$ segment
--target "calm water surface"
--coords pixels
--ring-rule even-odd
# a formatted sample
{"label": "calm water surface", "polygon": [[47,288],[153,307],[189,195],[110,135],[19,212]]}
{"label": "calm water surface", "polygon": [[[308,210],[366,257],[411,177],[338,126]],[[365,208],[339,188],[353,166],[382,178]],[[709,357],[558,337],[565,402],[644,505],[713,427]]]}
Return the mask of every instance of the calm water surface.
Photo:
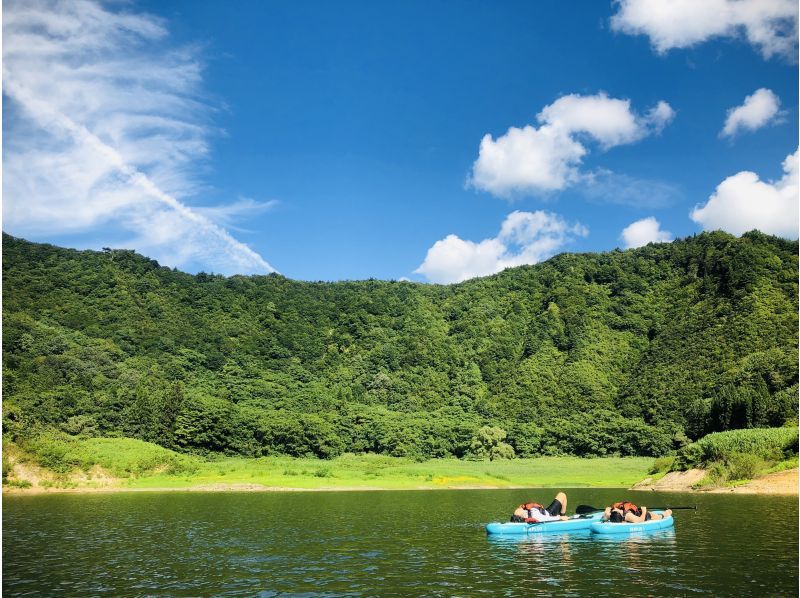
{"label": "calm water surface", "polygon": [[486,537],[484,523],[507,518],[516,505],[527,500],[548,501],[554,491],[528,490],[276,493],[131,493],[107,495],[65,495],[3,498],[3,592],[7,595],[326,595],[618,595],[685,595],[798,596],[798,502],[796,497],[665,494],[578,489],[567,491],[571,509],[579,503],[601,506],[621,497],[642,504],[698,504],[698,511],[676,511],[674,530],[620,540],[600,540],[587,534],[541,535],[513,542]]}

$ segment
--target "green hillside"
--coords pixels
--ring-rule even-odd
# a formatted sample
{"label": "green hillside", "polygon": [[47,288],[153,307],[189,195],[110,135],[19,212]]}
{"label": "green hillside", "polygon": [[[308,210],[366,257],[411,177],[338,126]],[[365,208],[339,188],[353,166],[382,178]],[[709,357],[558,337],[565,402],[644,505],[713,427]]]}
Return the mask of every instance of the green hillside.
{"label": "green hillside", "polygon": [[503,455],[510,444],[517,456],[560,455],[662,455],[705,433],[738,428],[776,426],[797,417],[798,347],[798,244],[752,231],[740,238],[717,232],[638,249],[597,254],[563,254],[537,265],[509,269],[497,275],[448,286],[377,280],[328,283],[297,282],[278,275],[229,277],[180,273],[127,250],[74,251],[3,236],[3,437],[22,443],[42,434],[133,437],[185,452],[333,457],[344,452],[423,457]]}

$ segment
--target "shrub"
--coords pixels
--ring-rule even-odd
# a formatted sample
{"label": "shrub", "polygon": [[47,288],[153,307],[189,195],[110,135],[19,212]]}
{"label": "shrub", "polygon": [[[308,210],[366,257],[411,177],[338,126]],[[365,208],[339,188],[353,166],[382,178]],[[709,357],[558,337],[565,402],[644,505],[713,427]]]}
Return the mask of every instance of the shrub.
{"label": "shrub", "polygon": [[666,457],[661,457],[654,460],[653,464],[648,471],[649,474],[656,474],[665,472],[670,471],[676,458],[673,456],[668,456]]}
{"label": "shrub", "polygon": [[702,457],[702,447],[697,443],[692,443],[682,448],[678,453],[672,466],[672,471],[684,471],[700,464]]}
{"label": "shrub", "polygon": [[127,438],[90,438],[82,439],[54,430],[47,430],[26,441],[23,446],[38,464],[57,473],[67,473],[77,468],[88,470],[97,465],[103,467],[113,475],[120,477],[155,472],[170,474],[193,473],[199,469],[198,459],[192,456],[179,454],[159,446],[139,440]]}
{"label": "shrub", "polygon": [[179,454],[159,446],[139,440],[126,438],[117,439],[101,438],[92,438],[81,441],[76,450],[76,460],[86,470],[97,464],[108,470],[114,475],[120,476],[139,475],[150,472],[159,472],[169,474],[193,473],[200,467],[197,457]]}
{"label": "shrub", "polygon": [[333,476],[331,469],[327,467],[323,467],[315,470],[314,475],[315,477],[324,478],[328,478]]}
{"label": "shrub", "polygon": [[13,470],[13,467],[4,454],[2,457],[2,478],[4,483],[8,476]]}
{"label": "shrub", "polygon": [[32,485],[30,481],[26,480],[18,480],[16,479],[12,480],[8,480],[4,479],[3,484],[11,488],[18,488],[23,489],[30,488]]}
{"label": "shrub", "polygon": [[91,436],[97,434],[97,424],[94,417],[85,415],[70,416],[65,422],[59,425],[63,431],[71,435],[78,435]]}
{"label": "shrub", "polygon": [[784,428],[743,429],[709,434],[696,442],[681,449],[673,469],[683,469],[693,466],[699,466],[717,461],[722,462],[728,461],[732,455],[739,454],[753,455],[763,460],[776,461],[788,458],[798,453],[798,427]]}
{"label": "shrub", "polygon": [[707,470],[706,476],[699,482],[694,487],[715,486],[724,484],[728,479],[728,471],[723,462],[714,462]]}
{"label": "shrub", "polygon": [[767,465],[765,461],[759,457],[755,455],[744,453],[733,453],[728,458],[726,464],[729,473],[728,478],[731,480],[748,480],[756,477],[766,469]]}
{"label": "shrub", "polygon": [[45,430],[24,443],[24,448],[32,454],[39,465],[58,473],[67,473],[79,464],[75,455],[76,439],[64,433],[51,430]]}

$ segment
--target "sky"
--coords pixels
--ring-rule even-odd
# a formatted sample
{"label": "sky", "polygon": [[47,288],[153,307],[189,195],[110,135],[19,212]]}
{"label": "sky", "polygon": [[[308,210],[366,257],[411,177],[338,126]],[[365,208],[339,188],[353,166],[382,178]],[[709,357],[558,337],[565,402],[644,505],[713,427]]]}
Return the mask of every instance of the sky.
{"label": "sky", "polygon": [[629,248],[719,229],[738,235],[753,229],[793,239],[798,238],[798,7],[794,0],[663,0],[499,2],[456,0],[389,2],[151,0],[126,2],[4,0],[3,5],[3,231],[29,240],[82,249],[129,248],[183,271],[252,274],[276,272],[297,280],[403,279],[447,284],[542,260],[562,252],[593,252]]}

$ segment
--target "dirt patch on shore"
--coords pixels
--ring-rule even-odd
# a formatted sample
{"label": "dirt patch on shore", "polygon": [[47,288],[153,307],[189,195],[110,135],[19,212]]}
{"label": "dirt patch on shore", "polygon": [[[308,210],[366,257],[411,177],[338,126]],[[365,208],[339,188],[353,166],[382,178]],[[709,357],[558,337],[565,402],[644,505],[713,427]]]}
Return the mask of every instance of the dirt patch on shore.
{"label": "dirt patch on shore", "polygon": [[243,491],[256,492],[267,491],[271,488],[260,484],[248,483],[215,483],[213,484],[209,484],[194,486],[184,489],[190,491],[206,492],[227,491]]}
{"label": "dirt patch on shore", "polygon": [[[3,484],[3,493],[22,494],[37,494],[68,491],[86,491],[109,490],[118,488],[121,483],[120,479],[111,475],[99,465],[95,465],[87,471],[76,470],[69,474],[57,474],[30,461],[26,460],[24,455],[6,446],[4,452],[4,458],[10,467],[7,478],[8,484]],[[27,487],[20,487],[20,484],[27,484]]]}
{"label": "dirt patch on shore", "polygon": [[798,468],[772,473],[762,477],[755,479],[748,483],[743,485],[730,488],[716,488],[711,492],[726,493],[757,494],[778,494],[797,495],[799,479]]}
{"label": "dirt patch on shore", "polygon": [[731,487],[707,488],[696,490],[693,486],[702,480],[706,472],[701,469],[693,469],[683,472],[671,472],[655,482],[649,477],[631,488],[633,490],[643,490],[681,492],[691,492],[696,491],[718,493],[765,494],[798,494],[798,469],[795,468],[766,475],[739,486]]}
{"label": "dirt patch on shore", "polygon": [[706,472],[700,469],[692,469],[687,471],[675,472],[668,473],[661,478],[654,482],[652,478],[648,478],[634,485],[631,489],[636,490],[671,491],[693,491],[692,486],[697,483],[704,477]]}
{"label": "dirt patch on shore", "polygon": [[[11,483],[23,483],[27,482],[33,488],[41,487],[53,483],[55,477],[51,472],[32,463],[22,460],[15,451],[4,448],[4,458],[8,464],[10,469],[8,473],[7,480]],[[30,490],[30,488],[14,488],[14,490]],[[4,485],[3,489],[5,492],[8,488]]]}

